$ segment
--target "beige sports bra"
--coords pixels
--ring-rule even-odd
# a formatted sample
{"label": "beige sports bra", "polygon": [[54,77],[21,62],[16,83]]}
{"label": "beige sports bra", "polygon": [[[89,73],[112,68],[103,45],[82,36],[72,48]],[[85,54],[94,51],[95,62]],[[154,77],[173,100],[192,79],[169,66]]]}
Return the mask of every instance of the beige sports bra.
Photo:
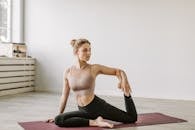
{"label": "beige sports bra", "polygon": [[94,90],[95,83],[95,79],[92,74],[91,71],[91,65],[87,64],[89,65],[87,65],[83,68],[79,69],[74,66],[71,67],[67,76],[68,84],[69,82],[69,87],[75,92],[80,91],[84,91],[86,93],[90,92]]}

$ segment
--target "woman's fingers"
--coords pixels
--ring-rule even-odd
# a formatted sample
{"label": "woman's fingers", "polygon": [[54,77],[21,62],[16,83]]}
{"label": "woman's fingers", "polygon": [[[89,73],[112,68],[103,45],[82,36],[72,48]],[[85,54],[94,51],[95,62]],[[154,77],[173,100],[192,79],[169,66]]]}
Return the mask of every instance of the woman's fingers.
{"label": "woman's fingers", "polygon": [[123,84],[123,91],[126,96],[129,96],[131,92],[131,89],[128,83],[124,83],[126,84]]}
{"label": "woman's fingers", "polygon": [[126,96],[129,96],[132,91],[128,82],[122,82],[120,86],[121,86],[121,90],[123,91]]}
{"label": "woman's fingers", "polygon": [[51,119],[50,122],[54,122],[54,119]]}
{"label": "woman's fingers", "polygon": [[121,89],[122,87],[120,81],[118,84],[118,88]]}
{"label": "woman's fingers", "polygon": [[50,123],[54,122],[54,119],[49,119],[45,122]]}
{"label": "woman's fingers", "polygon": [[132,92],[132,90],[130,86],[128,84],[130,93]]}

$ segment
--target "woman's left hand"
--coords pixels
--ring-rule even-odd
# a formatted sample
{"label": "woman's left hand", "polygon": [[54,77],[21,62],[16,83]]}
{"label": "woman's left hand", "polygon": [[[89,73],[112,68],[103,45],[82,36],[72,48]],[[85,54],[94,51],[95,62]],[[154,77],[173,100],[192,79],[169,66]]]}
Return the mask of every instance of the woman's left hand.
{"label": "woman's left hand", "polygon": [[118,83],[118,88],[121,89],[122,89],[121,82]]}
{"label": "woman's left hand", "polygon": [[127,81],[123,81],[121,84],[121,88],[125,95],[126,96],[130,96],[130,94],[132,91],[128,82]]}

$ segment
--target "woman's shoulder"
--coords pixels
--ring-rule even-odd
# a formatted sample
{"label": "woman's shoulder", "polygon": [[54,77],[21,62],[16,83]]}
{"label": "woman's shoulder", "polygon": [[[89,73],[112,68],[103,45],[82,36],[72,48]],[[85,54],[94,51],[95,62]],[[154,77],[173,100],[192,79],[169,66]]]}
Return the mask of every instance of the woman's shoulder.
{"label": "woman's shoulder", "polygon": [[97,69],[103,67],[105,65],[97,64],[90,64],[91,66],[92,67]]}
{"label": "woman's shoulder", "polygon": [[66,75],[72,71],[70,70],[74,67],[72,66],[70,66],[64,69],[64,74]]}
{"label": "woman's shoulder", "polygon": [[102,65],[99,64],[90,64],[91,67],[98,67]]}
{"label": "woman's shoulder", "polygon": [[92,70],[96,71],[100,71],[102,68],[103,66],[104,68],[104,65],[98,64],[91,64],[91,66]]}
{"label": "woman's shoulder", "polygon": [[90,66],[92,69],[96,69],[101,65],[99,64],[90,64]]}

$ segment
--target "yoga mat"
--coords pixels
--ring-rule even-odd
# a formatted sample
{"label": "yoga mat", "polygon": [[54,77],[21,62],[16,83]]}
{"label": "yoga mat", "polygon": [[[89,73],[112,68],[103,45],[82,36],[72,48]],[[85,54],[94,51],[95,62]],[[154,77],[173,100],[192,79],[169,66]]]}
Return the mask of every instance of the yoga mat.
{"label": "yoga mat", "polygon": [[[122,124],[118,122],[116,122],[110,121],[115,124],[114,127],[115,128],[132,127],[145,126],[149,125],[164,124],[173,123],[188,122],[185,120],[169,116],[164,114],[158,113],[146,113],[144,114],[139,114],[138,117],[138,121],[136,123],[126,124]],[[84,130],[82,129],[89,130],[102,130],[105,128],[95,127],[80,127],[62,128],[57,126],[53,123],[47,123],[43,121],[34,121],[32,122],[19,122],[19,123],[24,129],[25,130]]]}
{"label": "yoga mat", "polygon": [[160,113],[146,113],[144,114],[140,114],[138,115],[138,119],[136,123],[126,124],[117,123],[114,128],[132,127],[143,126],[154,125],[161,124],[176,123],[187,122],[187,120],[180,119],[175,117],[170,116]]}

